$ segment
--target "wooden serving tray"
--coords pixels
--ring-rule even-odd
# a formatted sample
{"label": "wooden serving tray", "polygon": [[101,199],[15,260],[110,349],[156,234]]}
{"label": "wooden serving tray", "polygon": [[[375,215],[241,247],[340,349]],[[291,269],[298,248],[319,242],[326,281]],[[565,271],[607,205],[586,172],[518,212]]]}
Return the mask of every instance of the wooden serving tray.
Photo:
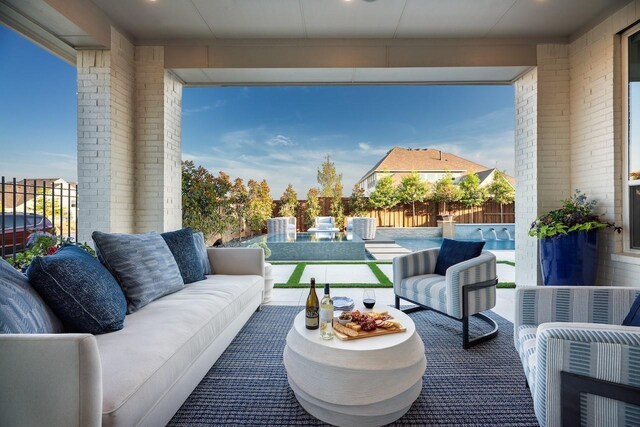
{"label": "wooden serving tray", "polygon": [[[406,332],[406,327],[402,326],[396,329],[390,330],[389,329],[377,328],[373,331],[359,331],[357,336],[349,336],[339,332],[334,328],[333,331],[335,336],[339,339],[345,341],[349,340],[353,340],[372,337],[385,335]],[[338,318],[334,316],[334,323],[338,323]]]}

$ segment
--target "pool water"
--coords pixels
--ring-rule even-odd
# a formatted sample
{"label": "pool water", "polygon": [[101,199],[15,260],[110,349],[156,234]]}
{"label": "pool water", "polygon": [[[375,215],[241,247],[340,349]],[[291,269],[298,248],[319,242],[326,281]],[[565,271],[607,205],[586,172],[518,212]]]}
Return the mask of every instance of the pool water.
{"label": "pool water", "polygon": [[[444,238],[434,237],[432,238],[398,238],[394,239],[397,244],[413,251],[440,247]],[[485,240],[484,250],[515,250],[515,240],[499,240]],[[479,241],[481,240],[465,239],[457,239],[456,240],[475,241]]]}

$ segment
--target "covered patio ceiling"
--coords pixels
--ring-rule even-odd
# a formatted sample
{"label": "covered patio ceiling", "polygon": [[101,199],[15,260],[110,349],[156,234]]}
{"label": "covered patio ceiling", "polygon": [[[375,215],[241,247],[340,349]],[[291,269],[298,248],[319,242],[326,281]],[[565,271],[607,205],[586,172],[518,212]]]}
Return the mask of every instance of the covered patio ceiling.
{"label": "covered patio ceiling", "polygon": [[188,85],[425,83],[430,84],[459,83],[510,83],[536,64],[536,43],[565,43],[579,35],[612,11],[626,4],[628,0],[497,0],[450,1],[434,0],[216,0],[3,0],[0,4],[0,20],[74,64],[76,49],[109,47],[111,26],[119,30],[136,45],[165,46],[165,68],[171,69]]}

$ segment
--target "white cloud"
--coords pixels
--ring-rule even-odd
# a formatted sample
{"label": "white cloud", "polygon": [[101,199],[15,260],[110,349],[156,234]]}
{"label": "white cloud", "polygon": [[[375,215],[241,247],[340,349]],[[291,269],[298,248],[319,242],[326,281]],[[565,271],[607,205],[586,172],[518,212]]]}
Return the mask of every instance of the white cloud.
{"label": "white cloud", "polygon": [[232,131],[226,133],[221,136],[220,140],[226,147],[231,148],[237,149],[243,147],[256,145],[256,137],[257,129],[245,129],[243,130]]}
{"label": "white cloud", "polygon": [[367,143],[363,142],[360,142],[358,145],[361,150],[366,151],[371,149],[371,145]]}
{"label": "white cloud", "polygon": [[210,105],[205,105],[200,107],[192,108],[185,108],[183,111],[183,116],[187,116],[208,111],[212,108]]}
{"label": "white cloud", "polygon": [[288,147],[297,145],[298,144],[289,137],[282,135],[277,135],[273,136],[266,140],[266,144],[270,146],[284,146]]}

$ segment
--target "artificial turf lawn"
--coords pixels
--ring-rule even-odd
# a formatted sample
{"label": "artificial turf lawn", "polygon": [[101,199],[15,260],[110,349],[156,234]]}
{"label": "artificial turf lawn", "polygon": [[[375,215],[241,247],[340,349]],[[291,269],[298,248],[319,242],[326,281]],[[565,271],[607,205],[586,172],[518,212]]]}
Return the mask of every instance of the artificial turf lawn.
{"label": "artificial turf lawn", "polygon": [[[350,265],[359,264],[364,264],[368,265],[374,275],[378,279],[379,283],[332,283],[331,288],[392,288],[393,285],[391,281],[382,271],[378,266],[376,262],[370,261],[356,261],[352,262],[337,263],[333,262],[278,262],[273,264],[278,265],[291,265],[295,264],[296,266],[289,279],[286,283],[276,283],[273,288],[306,288],[310,285],[306,283],[300,283],[304,270],[307,265],[338,264],[346,264]],[[501,282],[497,284],[497,288],[515,288],[515,283],[511,282]],[[509,261],[499,261],[497,262],[512,265],[516,265]],[[388,262],[383,264],[389,264]]]}

